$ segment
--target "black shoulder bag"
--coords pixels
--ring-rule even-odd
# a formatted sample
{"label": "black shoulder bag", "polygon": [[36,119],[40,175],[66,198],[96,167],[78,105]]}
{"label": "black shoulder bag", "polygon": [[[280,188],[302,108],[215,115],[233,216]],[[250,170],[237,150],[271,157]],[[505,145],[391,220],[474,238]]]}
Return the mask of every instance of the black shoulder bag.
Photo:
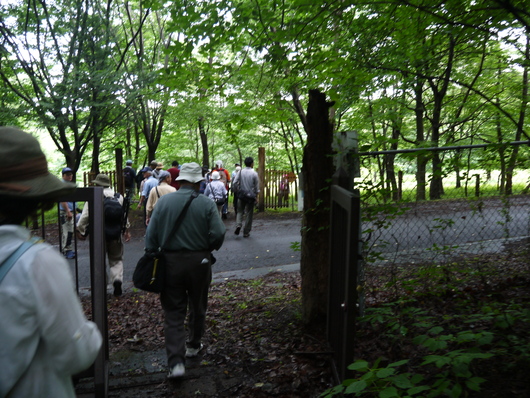
{"label": "black shoulder bag", "polygon": [[146,251],[137,264],[133,274],[133,283],[136,288],[149,292],[160,293],[163,291],[165,280],[165,259],[164,248],[170,237],[176,233],[190,205],[192,200],[198,196],[197,192],[193,191],[181,212],[177,218],[173,227],[170,233],[165,239],[161,247],[156,251]]}

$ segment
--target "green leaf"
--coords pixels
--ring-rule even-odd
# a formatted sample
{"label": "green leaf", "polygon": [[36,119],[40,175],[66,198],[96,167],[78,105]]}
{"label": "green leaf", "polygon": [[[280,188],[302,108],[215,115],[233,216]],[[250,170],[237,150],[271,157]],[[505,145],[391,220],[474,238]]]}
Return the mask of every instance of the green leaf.
{"label": "green leaf", "polygon": [[450,396],[453,397],[457,398],[461,396],[462,394],[462,386],[459,384],[461,383],[458,383],[454,385]]}
{"label": "green leaf", "polygon": [[408,374],[401,374],[394,377],[393,382],[394,385],[402,389],[412,388],[413,386],[410,379],[409,380]]}
{"label": "green leaf", "polygon": [[388,387],[380,392],[379,395],[380,398],[388,398],[399,397],[397,389],[394,387]]}
{"label": "green leaf", "polygon": [[397,367],[405,364],[409,362],[409,360],[403,360],[399,361],[389,364],[388,367]]}
{"label": "green leaf", "polygon": [[348,366],[349,371],[350,370],[354,370],[363,371],[370,369],[367,367],[369,366],[368,362],[362,360],[358,360]]}
{"label": "green leaf", "polygon": [[346,388],[344,392],[347,394],[358,393],[366,389],[367,385],[367,384],[364,380],[360,380],[353,383]]}
{"label": "green leaf", "polygon": [[465,381],[466,386],[471,390],[476,391],[480,391],[480,384],[486,381],[485,379],[478,377],[473,377]]}
{"label": "green leaf", "polygon": [[407,390],[407,393],[412,396],[413,395],[420,393],[427,390],[430,390],[430,387],[426,386],[415,386],[417,387],[413,387]]}
{"label": "green leaf", "polygon": [[381,379],[387,378],[395,373],[395,369],[393,368],[383,368],[379,370],[378,370],[376,374],[377,377]]}
{"label": "green leaf", "polygon": [[440,326],[436,326],[432,328],[428,331],[428,333],[433,334],[440,334],[444,329],[444,328]]}

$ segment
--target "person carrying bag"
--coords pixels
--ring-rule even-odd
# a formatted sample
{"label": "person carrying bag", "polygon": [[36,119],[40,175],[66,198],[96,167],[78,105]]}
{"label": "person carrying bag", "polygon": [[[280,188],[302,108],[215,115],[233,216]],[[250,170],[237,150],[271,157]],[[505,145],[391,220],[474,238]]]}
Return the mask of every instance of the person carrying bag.
{"label": "person carrying bag", "polygon": [[174,231],[176,217],[182,212],[191,195],[196,195],[204,178],[201,167],[196,163],[184,163],[177,179],[180,184],[180,190],[161,197],[158,201],[148,226],[145,240],[146,250],[156,250],[163,247],[164,259],[164,287],[160,294],[160,300],[164,313],[164,326],[165,342],[169,368],[168,378],[182,377],[185,373],[185,359],[197,356],[204,346],[201,342],[206,329],[205,324],[209,289],[212,279],[213,250],[219,250],[223,243],[226,230],[215,203],[204,195],[198,195],[191,203],[186,215],[178,224],[179,232]]}
{"label": "person carrying bag", "polygon": [[141,257],[136,266],[133,276],[133,283],[136,288],[146,291],[156,293],[161,293],[164,287],[165,265],[164,249],[169,238],[176,233],[190,205],[192,200],[198,196],[198,192],[192,192],[183,209],[176,220],[172,231],[165,239],[161,247],[157,251],[146,250],[145,254]]}

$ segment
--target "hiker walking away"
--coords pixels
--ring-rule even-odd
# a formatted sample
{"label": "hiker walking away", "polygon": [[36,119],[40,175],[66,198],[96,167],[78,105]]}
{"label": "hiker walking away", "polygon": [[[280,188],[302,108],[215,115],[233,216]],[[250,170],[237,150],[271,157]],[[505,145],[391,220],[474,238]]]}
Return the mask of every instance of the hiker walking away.
{"label": "hiker walking away", "polygon": [[279,207],[285,207],[289,205],[289,195],[290,191],[289,186],[289,178],[288,174],[284,174],[281,179],[279,183],[279,191],[278,195]]}
{"label": "hiker walking away", "polygon": [[[74,202],[60,202],[59,207],[59,215],[61,226],[61,246],[63,255],[68,259],[75,259],[75,253],[72,247],[72,241],[74,230],[76,211],[76,206]],[[71,183],[73,178],[73,173],[72,168],[66,167],[62,169],[62,178],[64,182]]]}
{"label": "hiker walking away", "polygon": [[[104,210],[105,236],[105,249],[107,253],[109,268],[107,274],[107,283],[112,285],[114,289],[113,295],[117,297],[122,295],[123,271],[123,254],[124,250],[122,238],[122,234],[126,242],[130,241],[129,225],[128,220],[124,221],[124,217],[123,204],[124,200],[123,196],[115,192],[110,186],[110,180],[108,176],[104,174],[98,174],[93,184],[104,187],[103,193],[104,197],[104,202],[103,206]],[[89,223],[89,206],[85,205],[77,226],[78,237],[83,240],[87,238]]]}
{"label": "hiker walking away", "polygon": [[[147,229],[145,244],[147,251],[158,250],[168,238],[165,248],[166,270],[164,291],[159,296],[165,316],[164,332],[169,371],[168,378],[180,377],[185,374],[185,359],[197,356],[203,347],[201,341],[205,331],[205,321],[209,289],[212,278],[211,263],[212,259],[211,252],[220,248],[223,242],[226,229],[218,213],[216,205],[204,195],[198,194],[200,183],[204,178],[201,168],[197,163],[186,163],[182,165],[178,179],[181,188],[177,191],[163,196],[158,200]],[[188,200],[191,200],[177,232],[172,236],[167,237],[173,229],[175,222]],[[185,320],[189,307],[188,332],[186,337]]]}
{"label": "hiker walking away", "polygon": [[162,170],[159,174],[159,185],[151,189],[147,202],[146,209],[146,224],[148,226],[151,215],[156,204],[159,198],[164,195],[170,193],[177,191],[173,186],[169,185],[172,177],[168,171]]}
{"label": "hiker walking away", "polygon": [[128,195],[133,196],[135,192],[136,180],[136,172],[132,167],[133,162],[132,160],[128,160],[127,159],[125,168],[123,170],[124,188],[125,186],[126,191],[128,191]]}
{"label": "hiker walking away", "polygon": [[[146,209],[146,205],[150,189],[158,184],[158,180],[153,176],[153,170],[149,167],[144,167],[141,171],[145,179],[141,182],[139,191],[140,195],[139,201],[136,209],[143,207],[143,217],[144,225],[146,225],[147,218]],[[148,185],[150,188],[146,189]]]}
{"label": "hiker walking away", "polygon": [[236,224],[235,235],[239,235],[241,229],[243,226],[243,236],[249,238],[252,225],[253,214],[256,200],[259,193],[259,180],[258,175],[253,168],[254,162],[252,157],[247,157],[244,161],[246,167],[239,172],[232,184],[237,186],[236,187],[238,198],[238,210],[236,218]]}
{"label": "hiker walking away", "polygon": [[217,171],[213,171],[211,174],[211,181],[207,185],[204,191],[204,195],[208,196],[216,204],[220,217],[222,217],[222,211],[223,207],[227,200],[227,191],[224,183],[220,179],[220,173]]}
{"label": "hiker walking away", "polygon": [[[227,192],[229,189],[229,185],[231,180],[229,171],[223,168],[223,162],[219,160],[217,161],[216,162],[216,169],[219,173],[220,175],[220,179],[224,184]],[[225,201],[224,205],[222,207],[222,217],[223,219],[227,219],[228,211],[228,201]]]}
{"label": "hiker walking away", "polygon": [[175,180],[179,175],[180,170],[179,166],[179,162],[175,160],[175,161],[172,162],[172,167],[167,170],[170,173],[171,177],[171,181],[170,185],[174,187],[177,191],[180,187],[180,186],[179,182]]}
{"label": "hiker walking away", "polygon": [[240,172],[241,168],[240,164],[236,162],[234,172],[233,172],[231,177],[232,183],[231,187],[230,187],[233,198],[233,203],[234,211],[237,217],[237,204],[238,200],[237,193],[237,188],[234,184],[235,179],[237,174]]}
{"label": "hiker walking away", "polygon": [[76,189],[74,184],[62,181],[49,173],[46,158],[35,138],[21,130],[11,127],[0,127],[0,226],[0,318],[2,322],[0,329],[0,397],[38,397],[75,398],[76,394],[72,381],[72,376],[90,367],[101,349],[102,337],[96,325],[86,319],[77,295],[69,264],[57,250],[48,244],[31,237],[30,231],[22,226],[25,220],[38,212],[52,209],[62,197],[72,194]]}

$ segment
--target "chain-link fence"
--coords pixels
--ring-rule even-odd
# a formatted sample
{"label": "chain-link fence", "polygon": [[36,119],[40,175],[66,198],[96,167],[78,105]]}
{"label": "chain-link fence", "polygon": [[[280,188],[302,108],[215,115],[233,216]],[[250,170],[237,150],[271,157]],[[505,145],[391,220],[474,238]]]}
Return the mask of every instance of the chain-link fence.
{"label": "chain-link fence", "polygon": [[[364,251],[365,260],[368,264],[401,263],[442,263],[458,256],[503,252],[507,243],[522,240],[530,234],[530,198],[527,194],[530,173],[524,168],[525,158],[521,157],[522,143],[515,143],[506,148],[483,146],[455,147],[446,150],[439,148],[413,151],[366,153],[360,156],[362,177],[356,180],[356,188],[361,189]],[[509,169],[509,158],[517,150],[514,163],[518,168]]]}

